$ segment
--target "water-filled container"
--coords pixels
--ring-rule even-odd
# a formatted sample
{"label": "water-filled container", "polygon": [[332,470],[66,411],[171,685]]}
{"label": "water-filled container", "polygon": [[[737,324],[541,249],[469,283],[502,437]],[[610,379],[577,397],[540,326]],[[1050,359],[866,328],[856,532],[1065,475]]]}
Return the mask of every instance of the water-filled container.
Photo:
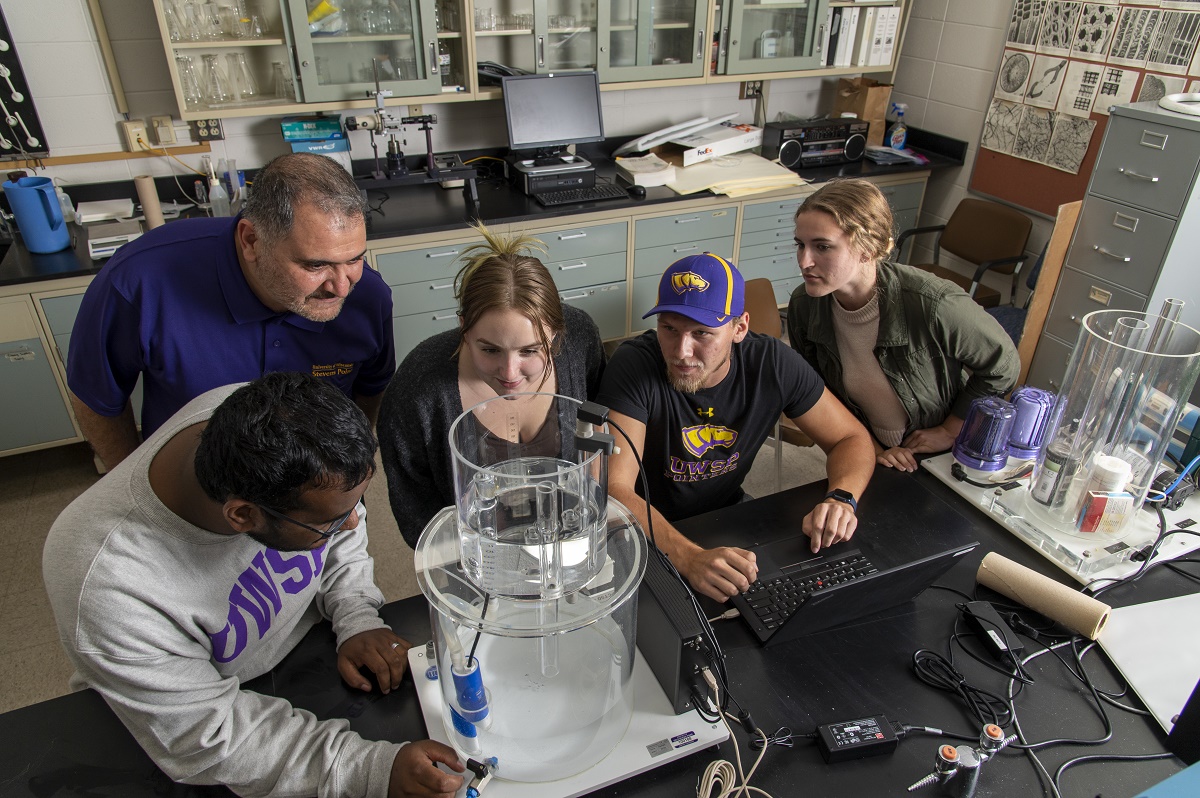
{"label": "water-filled container", "polygon": [[2,188],[14,215],[25,245],[30,252],[41,254],[57,252],[67,248],[71,243],[70,233],[51,179],[44,177],[22,177],[15,181],[3,182]]}
{"label": "water-filled container", "polygon": [[607,499],[605,457],[590,446],[590,424],[577,425],[577,400],[548,394],[521,394],[489,400],[464,412],[450,430],[457,503],[438,514],[423,531],[414,554],[418,583],[429,601],[445,728],[460,755],[494,761],[496,777],[519,782],[554,781],[588,769],[609,754],[625,734],[632,712],[632,673],[635,655],[637,591],[646,566],[647,543],[634,517],[617,502]]}

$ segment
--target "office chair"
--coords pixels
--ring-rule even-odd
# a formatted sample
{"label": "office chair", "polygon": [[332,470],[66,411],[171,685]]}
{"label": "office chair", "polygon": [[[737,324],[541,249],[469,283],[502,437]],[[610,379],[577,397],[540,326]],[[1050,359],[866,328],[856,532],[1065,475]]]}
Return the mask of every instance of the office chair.
{"label": "office chair", "polygon": [[[749,326],[751,331],[781,339],[783,329],[779,310],[771,282],[764,278],[755,278],[745,281],[745,308],[749,315]],[[776,478],[775,493],[782,489],[782,474],[783,444],[787,443],[798,446],[811,446],[815,443],[782,413],[774,429],[776,457]]]}
{"label": "office chair", "polygon": [[[994,307],[1000,304],[1000,292],[981,283],[984,273],[990,270],[1012,276],[1010,303],[1015,299],[1019,273],[1025,258],[1024,251],[1033,222],[1020,212],[998,203],[966,197],[959,204],[945,225],[914,228],[903,232],[897,240],[894,252],[899,253],[908,239],[916,235],[937,232],[932,264],[911,264],[958,284],[983,307]],[[973,276],[968,278],[951,269],[940,265],[939,260],[942,249],[976,266]]]}

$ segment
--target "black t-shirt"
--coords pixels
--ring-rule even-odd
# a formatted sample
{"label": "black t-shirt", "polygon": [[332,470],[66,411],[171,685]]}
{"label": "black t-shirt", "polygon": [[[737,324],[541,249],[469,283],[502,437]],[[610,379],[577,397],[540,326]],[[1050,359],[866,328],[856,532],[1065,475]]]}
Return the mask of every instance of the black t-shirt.
{"label": "black t-shirt", "polygon": [[689,395],[675,390],[668,382],[665,363],[654,330],[620,345],[606,368],[596,402],[647,425],[643,457],[653,505],[671,522],[737,502],[742,496],[741,485],[760,447],[774,428],[781,412],[794,419],[811,409],[822,396],[824,382],[800,355],[775,338],[752,333],[732,348],[729,373],[718,385]]}

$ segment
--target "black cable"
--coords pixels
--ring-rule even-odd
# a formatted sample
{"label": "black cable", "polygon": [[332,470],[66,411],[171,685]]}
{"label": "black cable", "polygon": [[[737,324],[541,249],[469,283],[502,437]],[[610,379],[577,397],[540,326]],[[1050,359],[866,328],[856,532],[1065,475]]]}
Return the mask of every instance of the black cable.
{"label": "black cable", "polygon": [[956,588],[938,584],[931,584],[928,589],[938,589],[955,593],[962,597],[968,601],[972,601],[976,598]]}
{"label": "black cable", "polygon": [[1055,788],[1061,791],[1059,780],[1065,771],[1077,765],[1095,761],[1145,761],[1172,758],[1174,755],[1168,752],[1158,754],[1140,755],[1094,755],[1078,757],[1064,762],[1056,772],[1053,778]]}
{"label": "black cable", "polygon": [[[1101,738],[1089,740],[1073,738],[1058,738],[1032,743],[1013,743],[1011,747],[1024,750],[1037,750],[1055,745],[1066,744],[1085,746],[1101,745],[1111,740],[1113,731],[1111,722],[1105,709],[1104,704],[1090,678],[1085,678],[1084,682],[1092,694],[1097,711],[1102,721],[1105,734]],[[1080,637],[1070,641],[1070,646],[1081,671],[1087,674],[1082,665],[1081,656],[1077,647]],[[1010,699],[1009,708],[1016,723],[1015,707]],[[1028,657],[1027,661],[1044,653],[1038,652]]]}
{"label": "black cable", "polygon": [[969,684],[949,659],[927,649],[920,649],[913,653],[912,661],[914,672],[919,680],[932,687],[958,695],[976,720],[983,726],[990,723],[1003,727],[1012,722],[1012,711],[1010,705],[1000,696]]}
{"label": "black cable", "polygon": [[369,212],[377,213],[381,216],[387,216],[383,209],[384,206],[390,198],[390,196],[387,192],[380,189],[371,189],[383,195],[382,199],[380,199],[377,205],[370,205],[369,201],[368,203]]}
{"label": "black cable", "polygon": [[[478,629],[476,633],[467,661],[467,665],[468,669],[475,656],[475,652],[480,640],[482,629]],[[481,623],[486,615],[490,599],[490,593],[486,593],[480,617]]]}
{"label": "black cable", "polygon": [[804,734],[793,733],[789,727],[783,726],[769,735],[762,736],[752,735],[750,741],[750,747],[754,750],[761,750],[765,747],[772,745],[789,748],[794,748],[796,740],[817,739],[818,735],[816,731]]}
{"label": "black cable", "polygon": [[646,506],[647,526],[647,532],[651,542],[657,550],[656,542],[653,529],[653,510],[650,500],[650,493],[648,481],[640,454],[627,433],[614,421],[606,416],[605,420],[611,426],[618,431],[628,444],[637,464],[639,476],[643,491]]}

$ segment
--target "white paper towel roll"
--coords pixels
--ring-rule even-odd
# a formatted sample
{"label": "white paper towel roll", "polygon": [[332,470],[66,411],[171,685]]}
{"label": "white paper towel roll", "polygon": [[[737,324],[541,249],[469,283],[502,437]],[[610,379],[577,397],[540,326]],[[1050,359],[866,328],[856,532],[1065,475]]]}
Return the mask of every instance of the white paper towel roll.
{"label": "white paper towel roll", "polygon": [[153,178],[147,175],[142,175],[134,178],[135,184],[145,219],[145,225],[147,230],[155,228],[164,224],[164,220],[160,203]]}
{"label": "white paper towel roll", "polygon": [[1107,621],[1111,608],[1098,600],[1051,579],[991,551],[982,560],[977,575],[977,582],[1093,640],[1097,638]]}

